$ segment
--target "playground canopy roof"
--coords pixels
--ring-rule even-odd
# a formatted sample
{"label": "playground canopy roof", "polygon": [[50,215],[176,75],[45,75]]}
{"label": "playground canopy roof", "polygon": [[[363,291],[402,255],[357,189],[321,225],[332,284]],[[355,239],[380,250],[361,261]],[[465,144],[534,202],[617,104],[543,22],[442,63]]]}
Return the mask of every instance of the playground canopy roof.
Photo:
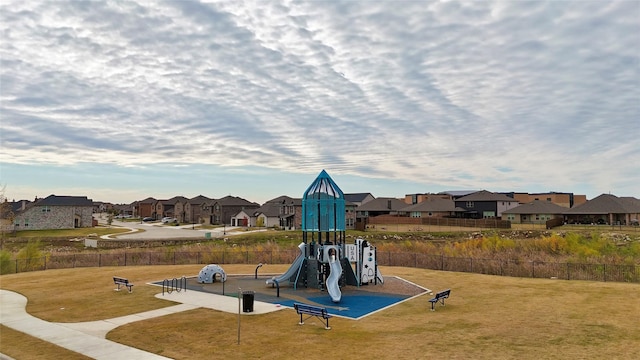
{"label": "playground canopy roof", "polygon": [[302,201],[302,209],[303,213],[302,220],[302,231],[321,231],[345,231],[345,202],[344,195],[342,191],[326,172],[327,171],[323,170],[304,193]]}

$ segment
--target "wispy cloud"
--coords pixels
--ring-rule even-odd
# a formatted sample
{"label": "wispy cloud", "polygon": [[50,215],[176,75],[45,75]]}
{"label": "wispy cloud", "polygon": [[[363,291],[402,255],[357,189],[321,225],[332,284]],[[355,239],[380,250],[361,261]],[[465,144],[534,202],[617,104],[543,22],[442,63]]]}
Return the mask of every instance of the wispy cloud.
{"label": "wispy cloud", "polygon": [[124,168],[144,166],[145,162],[221,167],[256,167],[291,173],[315,174],[321,169],[356,177],[407,181],[429,187],[523,190],[584,189],[594,194],[618,188],[622,195],[637,195],[640,122],[640,4],[636,1],[515,1],[511,2],[361,1],[302,2],[278,1],[169,1],[165,2],[3,1],[0,5],[0,106],[2,126],[2,163],[30,165],[113,164]]}

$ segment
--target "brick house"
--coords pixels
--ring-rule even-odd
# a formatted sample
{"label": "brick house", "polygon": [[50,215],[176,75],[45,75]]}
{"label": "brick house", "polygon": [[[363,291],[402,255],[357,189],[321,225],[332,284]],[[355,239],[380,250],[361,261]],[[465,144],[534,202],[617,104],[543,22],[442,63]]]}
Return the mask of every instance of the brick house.
{"label": "brick house", "polygon": [[559,205],[549,201],[534,200],[534,201],[529,202],[502,212],[502,220],[507,220],[513,223],[544,224],[546,221],[558,218],[563,219],[563,212],[567,210],[566,207]]}
{"label": "brick house", "polygon": [[242,211],[246,211],[247,213],[251,213],[260,207],[260,204],[246,200],[242,198],[229,195],[220,199],[213,199],[202,204],[202,216],[205,224],[221,225],[226,224],[231,224],[231,218]]}
{"label": "brick house", "polygon": [[47,197],[30,203],[14,214],[14,227],[15,231],[28,230],[65,229],[93,227],[93,201],[85,196],[61,196],[51,195]]}
{"label": "brick house", "polygon": [[154,206],[157,201],[154,197],[149,197],[145,199],[134,203],[134,207],[133,216],[143,218],[146,217],[153,217],[155,211]]}
{"label": "brick house", "polygon": [[203,217],[203,205],[213,200],[209,198],[201,195],[195,197],[188,200],[184,205],[184,212],[185,220],[182,222],[193,223],[205,223],[205,219]]}
{"label": "brick house", "polygon": [[408,216],[414,218],[432,218],[458,217],[458,214],[465,212],[465,210],[460,208],[456,208],[455,203],[452,199],[447,199],[440,197],[430,197],[429,200],[424,200],[401,209],[401,212],[405,213]]}
{"label": "brick house", "polygon": [[487,218],[501,218],[502,212],[511,209],[520,205],[518,201],[506,195],[497,193],[493,193],[485,190],[483,190],[461,197],[455,200],[455,206],[465,210],[465,212],[461,215],[466,218],[480,219]]}

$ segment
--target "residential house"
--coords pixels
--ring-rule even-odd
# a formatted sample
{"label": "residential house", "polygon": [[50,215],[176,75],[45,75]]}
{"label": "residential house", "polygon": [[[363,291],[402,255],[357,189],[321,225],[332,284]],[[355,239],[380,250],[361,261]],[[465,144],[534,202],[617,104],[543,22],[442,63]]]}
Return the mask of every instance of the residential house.
{"label": "residential house", "polygon": [[586,195],[576,195],[572,193],[557,192],[539,193],[525,193],[509,192],[504,194],[515,199],[521,204],[528,203],[537,200],[550,202],[566,208],[571,208],[575,206],[580,205],[586,202]]}
{"label": "residential house", "polygon": [[245,210],[249,213],[253,213],[251,210],[259,209],[260,205],[258,203],[252,202],[242,198],[229,195],[220,199],[213,199],[209,202],[205,202],[202,206],[202,216],[205,220],[205,224],[231,224],[231,218],[241,211]]}
{"label": "residential house", "polygon": [[155,210],[154,206],[157,201],[154,197],[149,197],[145,199],[134,203],[135,208],[134,211],[134,216],[142,218],[147,217],[151,217],[155,218]]}
{"label": "residential house", "polygon": [[189,200],[182,196],[176,196],[172,198],[167,200],[157,200],[154,204],[154,212],[151,216],[156,219],[160,219],[164,217],[171,217],[176,218],[181,223],[184,219],[184,204]]}
{"label": "residential house", "polygon": [[595,198],[575,207],[565,211],[564,214],[566,223],[599,224],[617,224],[624,225],[629,224],[640,219],[640,200],[633,197],[619,197],[609,194],[603,194]]}
{"label": "residential house", "polygon": [[252,215],[250,220],[251,226],[258,227],[280,227],[281,225],[280,210],[281,212],[281,203],[277,201],[270,200],[254,211]]}
{"label": "residential house", "polygon": [[112,206],[112,211],[116,213],[116,215],[120,216],[121,217],[129,217],[133,216],[133,211],[134,205],[133,203],[131,204],[116,204]]}
{"label": "residential house", "polygon": [[349,202],[353,203],[356,207],[375,199],[375,197],[370,193],[351,193],[347,194],[343,194],[345,199],[345,202]]}
{"label": "residential house", "polygon": [[345,210],[346,214],[345,221],[345,229],[352,229],[356,228],[360,230],[364,230],[366,221],[366,217],[365,217],[357,212],[357,207],[362,205],[375,199],[375,197],[370,193],[351,193],[347,194],[344,194],[345,204]]}
{"label": "residential house", "polygon": [[422,201],[412,205],[402,208],[400,212],[405,213],[410,217],[415,218],[443,218],[458,217],[458,214],[465,212],[467,210],[460,208],[456,208],[455,203],[452,199],[447,199],[435,197],[431,197],[430,200]]}
{"label": "residential house", "polygon": [[442,199],[451,200],[453,196],[446,194],[441,193],[437,194],[429,193],[425,193],[423,194],[406,194],[404,200],[406,204],[417,204],[422,202],[431,200],[436,199]]}
{"label": "residential house", "polygon": [[381,197],[367,202],[361,205],[356,208],[357,216],[359,218],[365,218],[377,216],[382,215],[395,215],[399,213],[402,209],[407,207],[407,204],[402,200],[395,198]]}
{"label": "residential house", "polygon": [[26,209],[26,208],[31,202],[27,200],[14,201],[10,202],[5,198],[4,202],[0,206],[0,232],[10,232],[14,230],[14,222],[16,214]]}
{"label": "residential house", "polygon": [[475,219],[492,218],[501,218],[503,212],[521,205],[516,200],[503,194],[488,192],[490,191],[483,190],[461,197],[455,200],[455,206],[466,210],[464,213],[461,213],[462,217]]}
{"label": "residential house", "polygon": [[563,212],[567,210],[567,208],[549,201],[535,200],[502,212],[501,219],[511,221],[511,223],[542,224],[549,220],[558,218],[563,219]]}
{"label": "residential house", "polygon": [[245,210],[241,210],[240,212],[234,215],[230,218],[230,222],[231,226],[246,227],[250,226],[250,222],[251,214],[247,213]]}
{"label": "residential house", "polygon": [[357,206],[355,203],[348,201],[345,200],[345,229],[347,230],[354,229],[356,228],[357,218],[356,214],[357,214],[356,210]]}
{"label": "residential house", "polygon": [[185,220],[182,222],[193,223],[205,223],[205,219],[203,217],[203,205],[213,200],[209,198],[202,195],[197,196],[188,200],[184,206],[184,210]]}
{"label": "residential house", "polygon": [[441,194],[446,195],[448,196],[455,201],[456,200],[462,197],[467,196],[476,192],[478,192],[478,190],[450,190],[448,191],[444,191],[437,194]]}
{"label": "residential house", "polygon": [[287,196],[282,196],[277,199],[280,205],[279,213],[280,221],[280,228],[288,230],[294,230],[301,229],[302,225],[302,198],[291,198]]}
{"label": "residential house", "polygon": [[[190,222],[188,215],[185,209],[187,206],[189,199],[183,196],[177,196],[169,200],[169,201],[173,202],[174,209],[173,210],[174,213],[172,217],[176,218],[180,224],[181,223]],[[166,215],[170,217],[172,215]]]}
{"label": "residential house", "polygon": [[28,204],[14,214],[14,230],[20,230],[65,229],[91,227],[93,226],[93,201],[85,196],[61,196],[51,195],[43,199],[38,200]]}
{"label": "residential house", "polygon": [[302,200],[299,198],[293,198],[283,195],[265,202],[260,208],[256,209],[252,217],[252,222],[253,226],[264,227],[277,227],[288,230],[295,230],[301,228]]}

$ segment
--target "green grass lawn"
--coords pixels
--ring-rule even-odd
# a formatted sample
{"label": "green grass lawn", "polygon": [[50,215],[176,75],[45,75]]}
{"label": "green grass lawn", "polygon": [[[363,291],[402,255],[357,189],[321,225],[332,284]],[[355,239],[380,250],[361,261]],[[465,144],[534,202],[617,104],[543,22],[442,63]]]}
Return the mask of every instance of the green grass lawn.
{"label": "green grass lawn", "polygon": [[[241,320],[241,344],[237,344],[237,315],[206,309],[198,309],[124,325],[110,332],[109,339],[165,356],[178,359],[210,359],[214,358],[271,359],[295,358],[316,359],[420,359],[433,357],[467,359],[581,359],[597,356],[614,359],[640,359],[640,285],[635,284],[516,278],[393,267],[382,267],[384,276],[396,275],[435,291],[452,288],[451,296],[443,307],[431,312],[427,295],[410,300],[357,321],[339,318],[331,318],[331,330],[325,330],[321,322],[311,320],[299,327],[297,314],[291,310],[259,315],[243,316]],[[144,283],[184,275],[195,276],[203,265],[117,267],[52,270],[0,276],[0,287],[18,292],[28,297],[27,312],[49,321],[74,322],[109,318],[174,305],[153,297],[160,289]],[[113,292],[113,275],[127,277],[136,285],[133,293]],[[0,350],[15,357],[30,346],[5,341],[3,333]],[[253,272],[255,265],[222,265],[228,274]],[[260,273],[278,273],[286,270],[287,265],[265,265]],[[51,358],[65,358],[64,354],[51,350]]]}

